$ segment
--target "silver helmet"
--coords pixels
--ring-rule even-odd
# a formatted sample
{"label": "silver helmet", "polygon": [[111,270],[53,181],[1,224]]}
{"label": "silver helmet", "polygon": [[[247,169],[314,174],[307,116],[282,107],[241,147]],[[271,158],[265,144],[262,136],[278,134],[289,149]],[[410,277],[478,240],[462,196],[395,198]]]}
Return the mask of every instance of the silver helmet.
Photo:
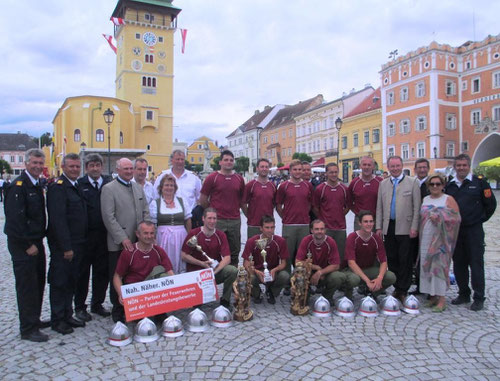
{"label": "silver helmet", "polygon": [[315,301],[312,314],[317,317],[330,317],[331,315],[331,308],[330,303],[325,297],[321,296]]}
{"label": "silver helmet", "polygon": [[354,306],[352,301],[348,298],[344,296],[336,301],[336,304],[335,313],[337,316],[346,317],[354,317],[355,315]]}
{"label": "silver helmet", "polygon": [[381,301],[380,306],[381,312],[383,315],[390,316],[399,316],[401,313],[400,308],[400,304],[399,300],[394,297],[390,295],[388,296],[387,296]]}
{"label": "silver helmet", "polygon": [[158,340],[159,336],[157,330],[157,328],[154,322],[148,318],[144,318],[136,325],[135,329],[135,333],[134,340],[141,343],[147,343],[152,342]]}
{"label": "silver helmet", "polygon": [[185,333],[184,332],[183,326],[181,320],[176,317],[172,315],[165,319],[162,324],[162,336],[167,337],[176,337],[181,336]]}
{"label": "silver helmet", "polygon": [[359,315],[366,317],[376,317],[378,314],[378,309],[376,301],[371,297],[370,296],[366,296],[361,300],[361,304],[359,310]]}
{"label": "silver helmet", "polygon": [[419,302],[417,298],[413,295],[410,295],[405,299],[403,307],[403,311],[409,314],[413,314],[414,315],[419,314]]}
{"label": "silver helmet", "polygon": [[118,321],[112,328],[109,334],[108,341],[110,345],[119,347],[127,345],[132,342],[132,338],[130,334],[129,328],[122,322]]}
{"label": "silver helmet", "polygon": [[216,327],[223,328],[229,327],[233,325],[232,316],[231,312],[225,307],[221,305],[212,311],[211,325]]}
{"label": "silver helmet", "polygon": [[189,313],[188,317],[187,318],[187,329],[192,332],[204,332],[208,330],[208,319],[205,313],[199,309],[197,307],[196,309]]}

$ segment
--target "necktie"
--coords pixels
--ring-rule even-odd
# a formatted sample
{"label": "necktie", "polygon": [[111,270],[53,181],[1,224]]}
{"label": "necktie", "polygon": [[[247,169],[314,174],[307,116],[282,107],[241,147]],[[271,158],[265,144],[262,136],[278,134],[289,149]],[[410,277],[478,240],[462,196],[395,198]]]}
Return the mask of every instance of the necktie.
{"label": "necktie", "polygon": [[398,180],[396,177],[393,181],[393,190],[391,202],[390,217],[390,219],[395,220],[396,218],[396,189],[398,184]]}
{"label": "necktie", "polygon": [[97,181],[94,181],[94,186],[96,190],[99,190],[99,186]]}

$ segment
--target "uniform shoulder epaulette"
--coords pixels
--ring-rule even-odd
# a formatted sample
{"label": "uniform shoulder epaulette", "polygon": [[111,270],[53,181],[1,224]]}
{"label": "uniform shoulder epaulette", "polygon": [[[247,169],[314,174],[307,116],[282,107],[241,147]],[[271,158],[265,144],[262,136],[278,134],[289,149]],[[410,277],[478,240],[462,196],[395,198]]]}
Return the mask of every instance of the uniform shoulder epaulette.
{"label": "uniform shoulder epaulette", "polygon": [[60,185],[63,184],[63,180],[61,179],[57,181],[56,184]]}
{"label": "uniform shoulder epaulette", "polygon": [[22,186],[23,182],[22,180],[18,180],[17,182],[16,180],[16,186]]}
{"label": "uniform shoulder epaulette", "polygon": [[479,179],[483,179],[485,177],[482,175],[477,175],[478,180]]}

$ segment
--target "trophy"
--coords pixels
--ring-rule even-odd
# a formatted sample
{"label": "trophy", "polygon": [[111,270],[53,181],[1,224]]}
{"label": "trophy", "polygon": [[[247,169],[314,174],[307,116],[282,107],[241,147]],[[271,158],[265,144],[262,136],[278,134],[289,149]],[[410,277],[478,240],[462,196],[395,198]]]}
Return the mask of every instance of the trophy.
{"label": "trophy", "polygon": [[263,263],[264,269],[263,274],[264,272],[264,283],[272,282],[273,278],[268,269],[268,264],[266,260],[267,253],[265,249],[267,245],[267,239],[265,238],[261,238],[256,241],[256,245],[261,251],[260,253],[263,259]]}
{"label": "trophy", "polygon": [[200,252],[210,263],[210,266],[214,269],[216,268],[219,263],[218,261],[214,259],[209,257],[202,249],[202,248],[198,243],[197,237],[194,234],[187,242],[188,246],[194,248]]}
{"label": "trophy", "polygon": [[244,267],[240,266],[238,270],[238,274],[236,279],[233,283],[233,289],[235,301],[234,303],[235,309],[234,315],[234,319],[238,321],[243,322],[253,319],[253,312],[250,308],[250,301],[252,286],[250,278],[250,274],[248,274]]}
{"label": "trophy", "polygon": [[307,276],[307,270],[304,262],[298,261],[295,266],[293,275],[290,280],[291,286],[291,306],[290,310],[293,315],[297,315],[302,316],[308,314],[309,310],[308,301],[308,295],[309,279]]}

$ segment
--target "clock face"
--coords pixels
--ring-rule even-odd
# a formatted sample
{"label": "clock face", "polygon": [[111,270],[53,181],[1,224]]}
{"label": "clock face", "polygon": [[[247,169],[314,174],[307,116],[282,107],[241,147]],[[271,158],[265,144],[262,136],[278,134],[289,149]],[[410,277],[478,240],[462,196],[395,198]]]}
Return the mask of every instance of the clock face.
{"label": "clock face", "polygon": [[143,39],[144,43],[149,46],[153,46],[156,44],[157,40],[157,38],[155,34],[151,32],[146,32],[145,34],[144,32]]}
{"label": "clock face", "polygon": [[139,56],[141,53],[141,48],[139,47],[134,47],[133,49],[133,53],[137,56]]}

